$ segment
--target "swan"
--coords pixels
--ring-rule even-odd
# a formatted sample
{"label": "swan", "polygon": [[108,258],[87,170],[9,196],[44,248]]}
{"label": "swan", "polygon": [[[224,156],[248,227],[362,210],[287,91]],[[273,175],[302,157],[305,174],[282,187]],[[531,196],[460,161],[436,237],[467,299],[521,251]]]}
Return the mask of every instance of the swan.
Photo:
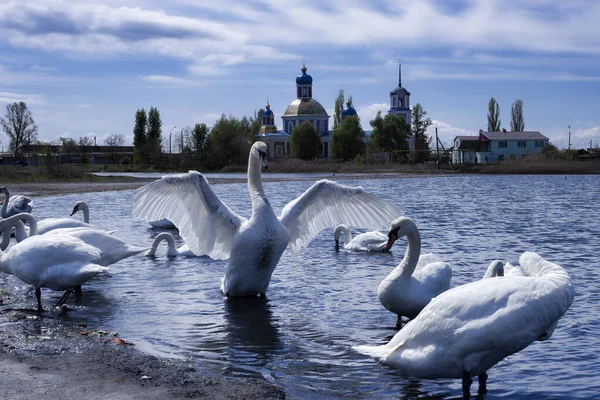
{"label": "swan", "polygon": [[42,235],[55,229],[66,228],[80,227],[93,228],[93,226],[89,224],[89,205],[84,201],[79,201],[75,203],[72,213],[69,215],[72,216],[79,211],[83,211],[83,221],[73,218],[62,217],[60,218],[49,218],[38,221],[38,234]]}
{"label": "swan", "polygon": [[167,256],[171,257],[176,256],[195,257],[195,255],[189,248],[186,244],[182,245],[180,248],[176,248],[175,239],[171,233],[166,232],[162,232],[156,236],[150,249],[146,251],[143,255],[149,257],[155,256],[156,250],[161,241],[166,241],[168,246],[167,252]]}
{"label": "swan", "polygon": [[504,276],[504,267],[503,263],[499,260],[493,260],[488,267],[482,279],[488,279],[488,278]]}
{"label": "swan", "polygon": [[382,305],[390,311],[398,315],[398,326],[401,327],[401,317],[415,318],[428,303],[436,296],[443,292],[448,290],[453,272],[450,266],[431,253],[421,255],[421,238],[417,227],[413,220],[407,217],[400,217],[392,221],[388,237],[388,241],[385,246],[387,251],[399,237],[406,236],[408,241],[408,245],[404,256],[400,263],[388,276],[383,279],[378,288],[378,297]]}
{"label": "swan", "polygon": [[394,205],[366,192],[360,187],[351,187],[326,180],[318,181],[310,188],[283,208],[281,215],[277,217],[263,189],[261,173],[261,166],[268,167],[266,159],[267,145],[262,142],[255,142],[250,149],[248,165],[248,188],[250,196],[252,213],[250,219],[238,215],[219,199],[213,191],[205,176],[196,171],[190,171],[186,174],[170,175],[141,187],[134,192],[133,213],[135,218],[151,221],[166,218],[173,221],[190,250],[197,255],[207,255],[214,259],[222,260],[229,259],[227,269],[220,288],[226,297],[264,295],[269,285],[272,274],[284,250],[290,245],[292,252],[296,253],[310,242],[321,231],[341,223],[373,229],[380,229],[400,212]]}
{"label": "swan", "polygon": [[155,221],[149,221],[149,223],[153,228],[162,229],[177,229],[177,227],[169,220],[165,218],[163,218],[163,219]]}
{"label": "swan", "polygon": [[0,210],[0,217],[5,218],[9,217],[16,214],[24,212],[29,214],[32,210],[33,206],[33,202],[31,198],[27,196],[21,195],[16,195],[10,196],[9,190],[5,185],[0,188],[0,193],[4,194],[4,199],[2,207]]}
{"label": "swan", "polygon": [[341,224],[334,228],[334,238],[336,251],[339,251],[339,240],[341,232],[344,232],[345,240],[344,249],[349,250],[376,252],[382,252],[386,251],[385,246],[389,238],[384,234],[378,231],[373,231],[360,234],[353,238],[350,229],[347,225]]}
{"label": "swan", "polygon": [[381,346],[356,346],[357,351],[379,358],[385,363],[397,368],[414,377],[427,379],[442,378],[462,378],[464,399],[468,399],[473,376],[479,376],[479,394],[486,394],[487,371],[504,358],[525,348],[535,341],[557,322],[568,310],[574,298],[575,293],[568,273],[561,267],[544,259],[535,252],[525,252],[520,256],[519,263],[528,276],[502,277],[480,280],[450,289],[433,299],[418,316],[395,335],[388,344]]}
{"label": "swan", "polygon": [[[14,245],[6,252],[0,250],[0,271],[11,274],[35,288],[38,312],[44,311],[41,301],[41,287],[48,288],[57,291],[66,291],[57,305],[63,305],[73,288],[79,286],[96,275],[107,272],[108,268],[98,264],[100,257],[100,250],[74,237],[57,237],[41,235],[34,235],[25,240]],[[0,224],[7,223],[14,223],[15,218],[28,220],[32,234],[37,231],[37,221],[31,214],[21,213],[4,220]]]}

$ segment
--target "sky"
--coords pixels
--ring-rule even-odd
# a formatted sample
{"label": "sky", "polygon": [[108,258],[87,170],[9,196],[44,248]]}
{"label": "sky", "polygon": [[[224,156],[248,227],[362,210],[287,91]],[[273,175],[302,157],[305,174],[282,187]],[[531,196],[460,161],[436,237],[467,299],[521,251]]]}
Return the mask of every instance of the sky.
{"label": "sky", "polygon": [[[567,148],[571,130],[571,148],[586,148],[600,142],[600,2],[583,0],[368,0],[218,0],[101,0],[34,0],[22,1],[0,0],[0,116],[4,116],[6,105],[16,101],[26,102],[39,129],[39,140],[53,141],[61,137],[96,137],[99,145],[111,134],[123,134],[131,144],[136,109],[157,107],[163,121],[163,137],[200,122],[211,126],[221,115],[252,116],[269,101],[279,128],[286,108],[296,97],[295,80],[304,61],[313,80],[313,96],[333,116],[334,101],[340,88],[349,94],[366,130],[379,109],[385,113],[389,107],[389,92],[398,85],[398,61],[402,62],[402,84],[411,94],[411,104],[421,103],[443,143],[450,144],[456,135],[476,135],[479,129],[487,130],[488,102],[492,96],[500,103],[501,127],[510,129],[510,108],[515,99],[522,100],[526,130],[539,130],[560,148]],[[6,150],[10,139],[0,132],[0,145]]]}

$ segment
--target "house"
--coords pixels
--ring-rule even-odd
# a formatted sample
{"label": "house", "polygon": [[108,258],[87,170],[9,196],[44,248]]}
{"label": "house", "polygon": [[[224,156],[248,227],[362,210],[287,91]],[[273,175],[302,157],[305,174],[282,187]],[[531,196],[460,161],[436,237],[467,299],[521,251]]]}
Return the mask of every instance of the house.
{"label": "house", "polygon": [[537,131],[530,131],[516,132],[503,130],[496,132],[484,132],[481,129],[478,136],[456,136],[453,141],[452,162],[457,164],[466,163],[487,163],[507,161],[521,158],[538,153],[549,143],[549,138]]}

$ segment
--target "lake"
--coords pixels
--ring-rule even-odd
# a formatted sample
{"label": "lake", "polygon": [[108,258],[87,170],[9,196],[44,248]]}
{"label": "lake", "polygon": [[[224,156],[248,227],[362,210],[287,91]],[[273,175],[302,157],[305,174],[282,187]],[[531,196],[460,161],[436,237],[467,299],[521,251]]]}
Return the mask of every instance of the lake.
{"label": "lake", "polygon": [[[391,254],[335,253],[331,229],[321,233],[299,256],[286,250],[273,275],[266,301],[259,299],[224,300],[218,288],[227,264],[204,257],[168,259],[164,243],[155,259],[132,257],[111,266],[112,274],[84,285],[83,297],[68,302],[76,307],[66,318],[74,323],[84,322],[91,328],[114,330],[142,350],[163,357],[186,358],[208,373],[236,378],[261,378],[285,389],[289,399],[319,399],[460,398],[461,380],[416,380],[353,350],[351,346],[385,344],[395,333],[396,316],[383,308],[376,297],[379,282],[402,260],[406,244],[404,237],[397,241]],[[597,399],[600,385],[596,379],[600,369],[600,282],[599,256],[600,244],[600,176],[491,176],[463,175],[455,176],[340,181],[346,184],[364,186],[368,191],[397,204],[420,228],[424,252],[433,252],[454,267],[453,286],[481,279],[488,264],[496,258],[516,264],[521,253],[532,250],[567,269],[576,288],[576,298],[549,341],[537,342],[490,369],[486,399]],[[116,235],[135,245],[149,245],[158,231],[131,217],[132,190],[38,198],[33,213],[40,218],[68,216],[76,200],[88,201],[92,224],[101,229],[116,230]],[[309,181],[265,182],[265,190],[276,212],[313,184]],[[215,193],[235,211],[249,218],[250,207],[245,183],[214,185]],[[9,276],[7,280],[18,287],[16,295],[33,297],[33,291]],[[46,290],[42,297],[46,304],[57,300],[61,294]]]}

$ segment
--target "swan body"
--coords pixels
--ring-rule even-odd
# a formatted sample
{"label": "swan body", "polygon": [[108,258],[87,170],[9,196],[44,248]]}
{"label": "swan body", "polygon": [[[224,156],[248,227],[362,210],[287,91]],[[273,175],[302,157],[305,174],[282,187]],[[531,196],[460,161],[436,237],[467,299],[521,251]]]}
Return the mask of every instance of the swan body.
{"label": "swan body", "polygon": [[356,251],[381,252],[386,251],[385,246],[389,238],[384,234],[378,231],[373,231],[360,234],[353,238],[350,229],[347,225],[341,224],[334,228],[334,238],[337,251],[339,248],[339,241],[340,235],[343,231],[345,238],[344,249]]}
{"label": "swan body", "polygon": [[452,268],[436,256],[430,253],[421,255],[421,240],[417,226],[410,218],[400,217],[392,221],[386,247],[389,248],[399,237],[407,236],[408,244],[404,257],[400,263],[387,277],[383,279],[378,288],[378,298],[385,308],[401,317],[415,318],[424,307],[436,296],[443,292],[448,290],[452,276]]}
{"label": "swan body", "polygon": [[[61,290],[69,290],[82,284],[96,275],[106,272],[107,268],[98,264],[101,257],[100,251],[96,248],[83,242],[82,240],[72,237],[68,239],[42,235],[34,235],[14,245],[6,252],[0,251],[0,271],[12,274],[24,282],[31,285],[35,288],[38,307],[38,311],[43,311],[41,300],[41,287],[48,288],[56,291]],[[35,234],[37,229],[35,218],[29,214],[18,214],[10,218],[26,219],[29,223],[33,234]],[[62,297],[66,300],[66,296]]]}
{"label": "swan body", "polygon": [[226,296],[255,296],[266,292],[273,272],[285,248],[290,245],[292,252],[296,253],[308,244],[321,231],[342,223],[374,229],[381,229],[392,218],[400,212],[395,206],[368,193],[359,187],[350,187],[326,180],[319,181],[297,198],[286,205],[278,218],[275,213],[263,189],[261,173],[261,166],[266,167],[267,144],[257,141],[250,150],[248,166],[248,188],[250,196],[252,213],[249,220],[235,213],[216,196],[204,175],[195,171],[178,175],[170,175],[137,189],[134,195],[133,216],[150,221],[166,218],[174,223],[191,251],[196,255],[207,255],[213,259],[230,260],[220,288]]}
{"label": "swan body", "polygon": [[162,241],[166,241],[168,247],[167,252],[167,256],[171,257],[176,256],[195,257],[195,255],[189,248],[186,244],[183,245],[179,248],[177,248],[173,235],[167,232],[162,232],[155,237],[152,245],[150,249],[146,251],[143,255],[150,257],[154,257],[158,246]]}
{"label": "swan body", "polygon": [[123,240],[109,233],[95,228],[81,227],[76,227],[72,228],[68,228],[54,229],[43,236],[56,237],[65,240],[70,240],[70,238],[76,238],[96,248],[100,251],[100,256],[96,263],[104,266],[108,266],[121,260],[148,250],[149,248],[130,245]]}
{"label": "swan body", "polygon": [[149,221],[149,223],[153,228],[162,229],[176,229],[176,227],[172,222],[165,218],[163,218],[163,219],[155,221]]}
{"label": "swan body", "polygon": [[0,210],[0,217],[5,218],[15,215],[19,213],[31,213],[33,206],[33,202],[31,198],[27,196],[21,195],[15,195],[11,196],[7,187],[3,186],[0,189],[0,193],[4,194],[4,199],[2,207]]}
{"label": "swan body", "polygon": [[463,378],[464,397],[468,398],[472,376],[480,376],[480,390],[485,393],[486,371],[506,357],[527,347],[554,326],[570,307],[574,297],[574,290],[568,273],[561,267],[545,260],[534,252],[527,252],[521,255],[519,263],[528,276],[502,277],[484,279],[450,289],[433,299],[418,316],[395,335],[387,345],[374,347],[362,346],[356,350],[381,359],[385,363],[400,369],[409,375],[419,378]]}

